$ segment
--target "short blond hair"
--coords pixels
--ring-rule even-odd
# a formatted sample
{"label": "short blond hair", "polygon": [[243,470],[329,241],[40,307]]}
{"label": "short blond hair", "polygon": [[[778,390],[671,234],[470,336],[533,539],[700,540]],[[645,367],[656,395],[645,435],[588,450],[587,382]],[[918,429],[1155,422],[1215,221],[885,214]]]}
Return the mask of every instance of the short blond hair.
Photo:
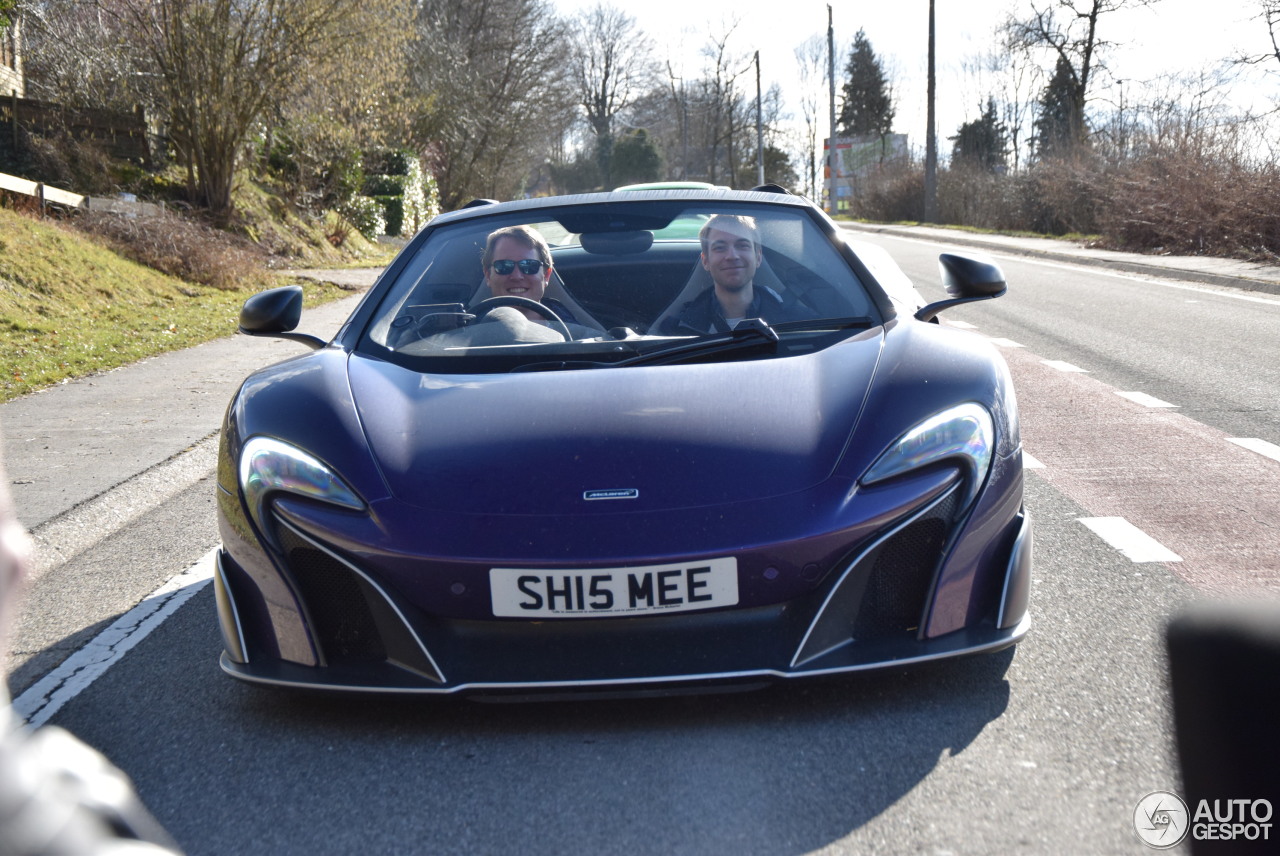
{"label": "short blond hair", "polygon": [[699,238],[703,254],[707,253],[709,246],[709,235],[712,230],[718,230],[742,237],[749,237],[757,253],[761,251],[761,242],[758,227],[753,217],[744,215],[737,215],[717,214],[712,217],[704,224],[699,233]]}
{"label": "short blond hair", "polygon": [[543,236],[536,230],[526,225],[517,225],[499,229],[489,234],[482,255],[482,267],[486,272],[490,270],[492,264],[497,242],[503,238],[510,238],[528,248],[536,250],[538,257],[549,270],[552,266],[552,260],[550,248]]}

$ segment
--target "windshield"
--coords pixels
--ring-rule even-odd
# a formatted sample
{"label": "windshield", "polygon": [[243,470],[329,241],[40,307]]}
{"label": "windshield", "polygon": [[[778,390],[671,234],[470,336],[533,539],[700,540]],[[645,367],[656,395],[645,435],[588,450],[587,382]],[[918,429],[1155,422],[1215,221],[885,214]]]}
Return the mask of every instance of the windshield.
{"label": "windshield", "polygon": [[[670,200],[606,205],[583,204],[471,219],[433,227],[383,297],[360,345],[361,350],[424,372],[479,372],[646,364],[654,354],[670,350],[671,361],[770,358],[815,350],[877,322],[878,313],[848,261],[805,208]],[[688,347],[705,339],[710,347]]]}

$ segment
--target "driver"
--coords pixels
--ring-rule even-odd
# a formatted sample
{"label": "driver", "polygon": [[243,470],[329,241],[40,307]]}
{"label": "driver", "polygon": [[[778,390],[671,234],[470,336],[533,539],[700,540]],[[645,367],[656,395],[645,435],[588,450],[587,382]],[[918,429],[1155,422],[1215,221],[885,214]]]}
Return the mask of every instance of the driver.
{"label": "driver", "polygon": [[[565,323],[576,323],[576,318],[562,302],[544,296],[552,275],[552,260],[550,248],[540,233],[524,224],[496,230],[488,235],[482,258],[484,276],[493,297],[513,296],[537,301],[548,307]],[[514,308],[529,320],[546,325],[545,317],[530,309]]]}
{"label": "driver", "polygon": [[727,332],[746,318],[761,318],[773,324],[802,318],[771,287],[753,282],[763,259],[759,230],[754,219],[748,216],[717,214],[708,220],[700,230],[701,264],[711,277],[713,284],[692,300],[684,304],[679,313],[668,318],[662,325],[662,334]]}

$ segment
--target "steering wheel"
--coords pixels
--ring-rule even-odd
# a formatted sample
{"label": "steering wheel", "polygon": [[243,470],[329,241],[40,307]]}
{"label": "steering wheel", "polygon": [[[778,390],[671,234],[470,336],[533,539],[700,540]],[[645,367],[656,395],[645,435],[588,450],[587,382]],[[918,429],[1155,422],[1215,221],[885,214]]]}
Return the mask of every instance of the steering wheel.
{"label": "steering wheel", "polygon": [[555,313],[552,309],[537,301],[528,298],[511,295],[504,295],[483,300],[470,309],[478,321],[488,314],[493,309],[504,306],[531,310],[541,315],[549,321],[552,329],[564,336],[565,341],[572,341],[573,337],[567,326]]}

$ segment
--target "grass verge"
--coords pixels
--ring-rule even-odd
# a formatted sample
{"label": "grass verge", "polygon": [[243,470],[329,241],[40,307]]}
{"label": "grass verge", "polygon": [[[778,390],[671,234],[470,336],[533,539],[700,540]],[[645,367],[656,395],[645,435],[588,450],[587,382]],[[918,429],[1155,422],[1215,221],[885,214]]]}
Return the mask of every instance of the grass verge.
{"label": "grass verge", "polygon": [[[281,275],[263,272],[229,288],[190,283],[123,258],[79,232],[55,222],[37,220],[0,207],[0,402],[72,379],[115,368],[164,352],[180,349],[234,333],[241,304],[249,296],[265,287],[287,283]],[[351,294],[335,286],[309,282],[304,284],[308,306]]]}

